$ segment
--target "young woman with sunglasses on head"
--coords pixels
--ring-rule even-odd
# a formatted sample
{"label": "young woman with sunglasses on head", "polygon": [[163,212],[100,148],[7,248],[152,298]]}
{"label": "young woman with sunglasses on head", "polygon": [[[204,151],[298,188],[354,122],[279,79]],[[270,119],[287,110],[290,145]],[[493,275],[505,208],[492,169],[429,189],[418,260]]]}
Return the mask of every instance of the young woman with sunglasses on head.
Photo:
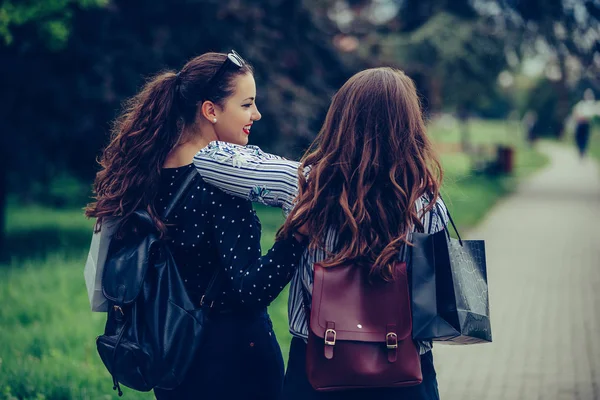
{"label": "young woman with sunglasses on head", "polygon": [[166,221],[159,217],[186,176],[194,170],[193,156],[210,142],[218,140],[246,146],[252,124],[262,118],[256,106],[256,91],[252,68],[234,51],[228,54],[208,53],[190,60],[179,72],[163,72],[147,82],[141,91],[128,102],[124,111],[113,128],[112,139],[101,158],[102,169],[97,175],[95,183],[96,202],[87,206],[86,215],[97,218],[100,228],[104,217],[119,216],[125,222],[135,209],[145,208],[152,217],[159,232],[170,241],[171,249],[190,296],[199,304],[210,280],[217,269],[221,269],[218,296],[211,309],[211,323],[204,332],[204,341],[191,368],[180,386],[173,390],[154,389],[157,399],[275,399],[279,396],[283,379],[283,360],[266,308],[289,281],[306,246],[298,234],[277,241],[265,256],[261,257],[260,239],[261,226],[250,202],[224,193],[198,177],[196,183]]}
{"label": "young woman with sunglasses on head", "polygon": [[310,245],[292,279],[289,302],[289,325],[293,336],[284,386],[284,399],[397,399],[426,400],[439,398],[430,342],[420,342],[416,344],[421,355],[422,383],[412,387],[367,389],[332,392],[316,392],[309,383],[306,372],[306,341],[308,337],[309,322],[305,306],[311,302],[314,264],[319,263],[326,267],[351,263],[360,268],[367,268],[377,275],[385,276],[393,262],[402,256],[411,230],[432,233],[443,229],[447,221],[445,205],[438,195],[443,173],[427,135],[414,82],[401,71],[389,68],[377,68],[363,71],[350,78],[334,97],[319,135],[300,163],[292,164],[243,147],[220,142],[211,143],[194,157],[194,162],[204,179],[229,193],[283,208],[288,217],[277,238],[285,238],[299,229],[310,237]]}

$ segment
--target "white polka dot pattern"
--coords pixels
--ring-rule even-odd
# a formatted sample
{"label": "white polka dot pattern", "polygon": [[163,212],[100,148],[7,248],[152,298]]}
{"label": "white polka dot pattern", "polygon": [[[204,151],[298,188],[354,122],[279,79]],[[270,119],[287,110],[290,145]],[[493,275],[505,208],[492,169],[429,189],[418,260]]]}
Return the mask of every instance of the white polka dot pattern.
{"label": "white polka dot pattern", "polygon": [[[227,194],[211,186],[204,181],[200,181],[183,202],[180,207],[167,222],[169,229],[167,238],[172,245],[173,254],[191,296],[198,301],[204,292],[215,267],[223,268],[227,276],[224,281],[217,304],[224,308],[249,307],[263,307],[268,305],[281,291],[290,280],[295,267],[298,263],[304,248],[293,238],[276,242],[266,255],[261,258],[261,225],[250,202]],[[174,169],[164,169],[155,207],[161,209],[168,203],[182,181],[182,178],[193,164]],[[267,287],[267,281],[277,283]],[[299,256],[288,256],[295,253]]]}

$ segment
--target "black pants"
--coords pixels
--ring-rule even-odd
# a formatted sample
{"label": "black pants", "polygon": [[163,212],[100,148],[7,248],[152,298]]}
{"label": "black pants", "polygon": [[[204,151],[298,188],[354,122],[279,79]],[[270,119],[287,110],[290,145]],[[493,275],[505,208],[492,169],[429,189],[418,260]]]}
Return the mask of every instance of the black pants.
{"label": "black pants", "polygon": [[272,328],[272,323],[265,309],[251,314],[229,314],[214,316],[207,330],[204,345],[199,349],[196,359],[182,385],[173,390],[155,389],[155,397],[160,400],[189,400],[193,399],[204,400],[238,399],[259,400],[279,399],[283,381],[284,369],[281,351]]}
{"label": "black pants", "polygon": [[362,400],[366,399],[383,400],[439,400],[439,396],[435,370],[433,364],[433,359],[431,351],[421,356],[421,362],[423,377],[422,383],[415,386],[400,388],[370,389],[365,389],[335,392],[318,392],[313,389],[308,380],[306,372],[306,343],[301,339],[293,338],[291,345],[282,398],[284,400],[313,400]]}
{"label": "black pants", "polygon": [[590,124],[586,122],[579,122],[576,127],[575,138],[578,149],[581,157],[585,156],[589,140],[590,132]]}

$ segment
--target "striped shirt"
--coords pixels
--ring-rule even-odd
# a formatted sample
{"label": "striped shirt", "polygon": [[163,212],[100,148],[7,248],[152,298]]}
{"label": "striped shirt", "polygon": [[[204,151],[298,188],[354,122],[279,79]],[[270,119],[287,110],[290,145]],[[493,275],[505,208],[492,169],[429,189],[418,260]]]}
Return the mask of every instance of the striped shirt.
{"label": "striped shirt", "polygon": [[[298,162],[287,160],[281,157],[264,152],[256,146],[241,146],[228,143],[214,141],[194,156],[194,164],[204,180],[227,193],[267,205],[282,208],[286,217],[293,208],[298,191]],[[331,229],[326,235],[325,248],[313,250],[307,249],[303,255],[299,266],[292,276],[288,304],[289,328],[292,335],[306,340],[308,336],[308,317],[305,311],[304,300],[310,302],[312,298],[313,276],[313,265],[325,259],[327,252],[332,252],[335,248],[337,237],[335,230]],[[417,213],[420,217],[426,233],[433,233],[444,229],[447,222],[446,206],[439,197],[435,206],[430,212],[425,213],[421,212],[431,201],[424,195],[418,199],[415,205]],[[431,349],[431,342],[417,342],[421,355]],[[404,254],[399,254],[400,259],[404,259]],[[308,168],[303,173],[308,174]]]}

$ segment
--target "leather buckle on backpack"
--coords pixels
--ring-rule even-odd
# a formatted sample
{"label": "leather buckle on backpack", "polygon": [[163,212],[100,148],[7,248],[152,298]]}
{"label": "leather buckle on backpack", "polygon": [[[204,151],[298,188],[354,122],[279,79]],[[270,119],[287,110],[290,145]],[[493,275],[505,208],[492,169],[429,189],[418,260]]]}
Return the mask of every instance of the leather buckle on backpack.
{"label": "leather buckle on backpack", "polygon": [[[333,329],[327,329],[324,336],[324,340],[326,345],[334,346],[336,341],[336,331]],[[329,334],[333,335],[332,336],[332,338],[328,338]]]}
{"label": "leather buckle on backpack", "polygon": [[124,316],[125,315],[124,312],[120,306],[116,305],[114,305],[113,308],[115,312],[117,311],[121,313],[121,316]]}
{"label": "leather buckle on backpack", "polygon": [[389,332],[386,336],[386,345],[388,349],[397,349],[398,347],[398,341],[397,334],[393,332]]}

